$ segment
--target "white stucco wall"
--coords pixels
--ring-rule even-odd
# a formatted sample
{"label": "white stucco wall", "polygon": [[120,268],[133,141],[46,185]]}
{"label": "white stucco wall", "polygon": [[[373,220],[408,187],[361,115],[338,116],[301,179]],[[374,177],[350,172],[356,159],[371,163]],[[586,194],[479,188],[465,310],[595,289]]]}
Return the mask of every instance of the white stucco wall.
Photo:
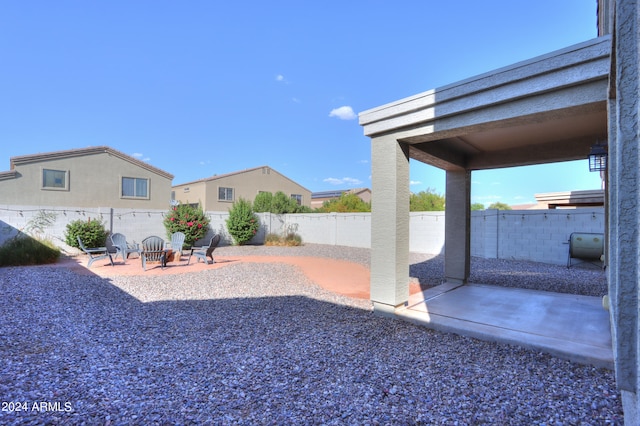
{"label": "white stucco wall", "polygon": [[[586,209],[507,211],[488,210],[471,212],[471,254],[476,257],[526,260],[563,265],[567,262],[569,237],[572,232],[604,233],[604,212],[602,208]],[[44,230],[43,236],[50,238],[65,249],[70,249],[63,243],[66,224],[75,220],[99,219],[103,221],[107,229],[124,234],[129,240],[139,242],[150,234],[166,238],[166,232],[162,222],[166,210],[141,210],[98,208],[94,209],[0,205],[0,244],[15,234],[16,230],[30,226],[41,210],[51,213],[56,217],[55,222]],[[298,233],[306,243],[347,246],[366,248],[371,247],[371,213],[343,213],[278,215],[262,212],[259,216],[262,227],[255,239],[256,244],[262,242],[267,233],[283,233],[287,229]],[[411,212],[410,217],[410,252],[441,254],[444,249],[444,238],[445,222],[444,212]],[[207,212],[213,232],[222,234],[224,238],[222,244],[229,244],[231,240],[226,230],[227,212]]]}

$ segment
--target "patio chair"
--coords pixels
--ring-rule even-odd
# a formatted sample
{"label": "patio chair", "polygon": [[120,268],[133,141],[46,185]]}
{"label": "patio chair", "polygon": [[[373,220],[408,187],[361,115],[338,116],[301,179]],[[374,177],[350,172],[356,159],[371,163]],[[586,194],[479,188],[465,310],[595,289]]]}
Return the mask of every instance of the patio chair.
{"label": "patio chair", "polygon": [[170,245],[173,252],[177,254],[181,254],[185,239],[185,234],[181,232],[174,232],[171,236],[171,241]]}
{"label": "patio chair", "polygon": [[113,256],[114,259],[117,259],[118,255],[122,257],[125,264],[130,253],[137,253],[140,257],[140,249],[138,244],[134,242],[133,244],[127,243],[126,238],[123,234],[119,233],[115,233],[110,235],[112,246],[117,250]]}
{"label": "patio chair", "polygon": [[111,265],[114,266],[113,259],[107,248],[108,247],[101,247],[87,248],[84,244],[79,236],[77,236],[77,240],[79,244],[81,250],[89,256],[87,267],[91,267],[92,263],[98,260],[109,258]]}
{"label": "patio chair", "polygon": [[212,236],[208,246],[198,247],[192,247],[187,264],[188,265],[190,261],[192,255],[196,257],[198,263],[202,259],[205,263],[209,263],[207,258],[210,258],[212,265],[215,261],[212,255],[213,252],[219,243],[221,238],[219,234]]}
{"label": "patio chair", "polygon": [[167,251],[164,240],[162,238],[155,236],[146,237],[142,242],[142,248],[140,252],[140,256],[143,269],[146,271],[146,261],[155,262],[160,262],[162,270],[166,265],[166,257]]}

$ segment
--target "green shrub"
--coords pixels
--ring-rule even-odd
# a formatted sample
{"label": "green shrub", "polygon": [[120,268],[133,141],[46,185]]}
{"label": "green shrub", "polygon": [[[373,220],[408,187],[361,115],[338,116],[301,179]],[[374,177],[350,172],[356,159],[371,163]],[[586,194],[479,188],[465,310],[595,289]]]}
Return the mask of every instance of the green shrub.
{"label": "green shrub", "polygon": [[163,222],[167,232],[169,239],[174,232],[181,232],[185,234],[184,247],[190,247],[198,240],[204,237],[208,231],[210,220],[205,214],[200,206],[195,206],[188,204],[180,204],[173,207],[165,217]]}
{"label": "green shrub", "polygon": [[268,212],[276,214],[299,213],[313,212],[310,208],[306,206],[298,205],[296,200],[287,196],[283,191],[278,191],[274,194],[267,192],[261,192],[254,198],[253,207],[254,212]]}
{"label": "green shrub", "polygon": [[234,202],[229,212],[229,216],[226,221],[228,232],[232,237],[236,245],[243,245],[250,241],[256,234],[260,225],[259,220],[253,211],[252,206],[250,201],[241,198]]}
{"label": "green shrub", "polygon": [[38,239],[26,235],[22,235],[10,240],[0,248],[0,266],[19,266],[45,264],[55,263],[58,259],[60,255],[60,249],[53,244],[50,240]]}
{"label": "green shrub", "polygon": [[371,212],[371,203],[363,201],[359,196],[353,193],[343,193],[339,198],[325,201],[321,207],[317,209],[317,212],[338,212],[342,213],[347,212]]}
{"label": "green shrub", "polygon": [[76,238],[79,236],[86,248],[99,247],[104,247],[106,244],[106,239],[109,234],[101,220],[91,220],[90,218],[87,220],[76,220],[66,225],[65,240],[66,244],[73,247],[80,248]]}
{"label": "green shrub", "polygon": [[412,193],[410,196],[410,211],[444,211],[446,202],[444,195],[436,193],[434,189],[429,188],[425,191],[421,191],[417,193]]}
{"label": "green shrub", "polygon": [[254,212],[260,213],[267,212],[271,212],[271,209],[273,201],[273,194],[270,192],[261,192],[256,195],[253,204],[253,208]]}

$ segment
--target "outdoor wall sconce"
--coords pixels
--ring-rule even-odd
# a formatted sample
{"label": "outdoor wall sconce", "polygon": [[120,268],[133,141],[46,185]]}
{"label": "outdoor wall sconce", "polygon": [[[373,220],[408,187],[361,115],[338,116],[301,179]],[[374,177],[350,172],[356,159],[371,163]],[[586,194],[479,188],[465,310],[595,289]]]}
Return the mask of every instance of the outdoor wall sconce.
{"label": "outdoor wall sconce", "polygon": [[604,142],[597,141],[596,144],[591,147],[590,152],[588,157],[589,163],[589,172],[599,171],[603,171],[607,169],[607,155],[608,157],[606,141]]}

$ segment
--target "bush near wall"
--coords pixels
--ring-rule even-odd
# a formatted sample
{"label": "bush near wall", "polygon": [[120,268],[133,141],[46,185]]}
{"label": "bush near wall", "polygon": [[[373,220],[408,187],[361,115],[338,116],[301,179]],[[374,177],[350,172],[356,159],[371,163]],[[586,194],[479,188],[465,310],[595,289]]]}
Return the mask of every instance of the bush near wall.
{"label": "bush near wall", "polygon": [[194,242],[204,237],[208,232],[210,220],[204,213],[200,207],[195,207],[188,204],[179,204],[171,209],[164,219],[163,222],[167,232],[167,236],[170,240],[172,234],[176,232],[181,232],[185,234],[184,248],[192,246]]}
{"label": "bush near wall", "polygon": [[243,245],[250,241],[257,233],[260,226],[259,219],[253,211],[251,202],[241,198],[234,202],[229,212],[229,216],[226,222],[228,231],[232,237],[236,245]]}
{"label": "bush near wall", "polygon": [[102,247],[106,246],[106,240],[108,233],[103,222],[98,220],[89,218],[88,220],[76,220],[66,225],[65,241],[69,246],[79,248],[77,238],[79,236],[86,248],[98,247]]}

